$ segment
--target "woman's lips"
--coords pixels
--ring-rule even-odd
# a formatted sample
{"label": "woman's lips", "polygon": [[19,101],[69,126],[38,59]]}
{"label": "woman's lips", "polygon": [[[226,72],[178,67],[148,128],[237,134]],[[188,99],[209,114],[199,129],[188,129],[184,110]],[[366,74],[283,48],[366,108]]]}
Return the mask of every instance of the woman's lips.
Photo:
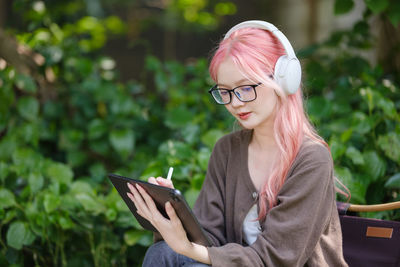
{"label": "woman's lips", "polygon": [[242,112],[244,113],[239,113],[238,115],[241,120],[245,120],[250,117],[251,113],[252,112]]}

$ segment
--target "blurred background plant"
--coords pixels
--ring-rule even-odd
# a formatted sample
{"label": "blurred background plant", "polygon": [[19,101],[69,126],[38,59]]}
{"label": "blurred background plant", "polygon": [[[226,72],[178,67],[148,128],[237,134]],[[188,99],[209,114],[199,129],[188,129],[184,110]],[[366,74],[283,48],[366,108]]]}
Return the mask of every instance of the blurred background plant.
{"label": "blurred background plant", "polygon": [[[234,122],[223,107],[214,104],[207,92],[212,83],[208,75],[208,51],[232,23],[253,17],[269,20],[267,16],[238,16],[243,5],[240,1],[140,1],[50,1],[2,0],[0,4],[1,17],[7,17],[7,21],[0,20],[0,147],[0,266],[140,266],[145,250],[152,242],[152,233],[142,230],[105,176],[110,172],[145,179],[150,176],[166,175],[169,166],[175,166],[174,183],[185,195],[190,205],[194,203],[203,181],[212,147],[218,138],[234,129]],[[303,47],[297,52],[304,62],[304,86],[310,118],[331,147],[336,174],[352,192],[351,203],[379,203],[400,200],[400,143],[399,42],[400,2],[387,0],[365,1],[361,18],[346,30],[333,32],[330,37]],[[123,40],[130,47],[141,47],[133,68],[121,59],[130,53],[114,54]],[[335,15],[342,16],[356,8],[353,0],[337,0],[332,3]],[[200,50],[195,46],[180,53],[180,39],[189,37],[207,44]],[[394,220],[400,218],[399,212],[384,212],[365,215]],[[378,21],[384,28],[388,39],[373,33]],[[370,58],[371,50],[379,54],[375,61]],[[260,12],[271,4],[267,0]],[[128,80],[126,72],[135,73]]]}

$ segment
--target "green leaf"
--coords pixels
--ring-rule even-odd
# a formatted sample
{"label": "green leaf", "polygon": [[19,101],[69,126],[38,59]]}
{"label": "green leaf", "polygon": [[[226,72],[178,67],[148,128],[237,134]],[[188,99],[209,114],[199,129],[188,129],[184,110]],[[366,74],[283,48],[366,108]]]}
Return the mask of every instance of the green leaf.
{"label": "green leaf", "polygon": [[4,83],[0,81],[0,88],[1,86],[0,93],[0,131],[3,131],[6,126],[8,123],[11,113],[11,106],[14,105],[14,100],[15,98],[13,89],[8,84],[4,85]]}
{"label": "green leaf", "polygon": [[91,196],[86,194],[81,193],[76,195],[76,197],[82,205],[86,211],[92,212],[96,215],[102,212],[103,208],[103,206],[96,200]]}
{"label": "green leaf", "polygon": [[103,181],[106,175],[106,170],[102,164],[100,163],[96,163],[92,165],[91,165],[89,169],[89,172],[91,177],[94,181],[99,182],[99,183]]}
{"label": "green leaf", "polygon": [[117,219],[117,215],[118,215],[116,210],[114,209],[107,209],[106,213],[105,213],[107,220],[111,222],[114,221],[115,221],[116,217]]}
{"label": "green leaf", "polygon": [[361,112],[354,112],[352,118],[352,123],[354,131],[354,132],[358,133],[362,135],[366,134],[370,132],[374,123],[373,122],[371,118],[370,118],[365,114]]}
{"label": "green leaf", "polygon": [[197,140],[200,130],[200,129],[199,125],[191,124],[189,124],[182,128],[182,133],[183,137],[187,143],[194,144]]}
{"label": "green leaf", "polygon": [[38,116],[39,110],[39,104],[38,102],[35,98],[31,97],[22,97],[18,100],[17,107],[18,113],[24,118],[30,121],[36,120]]}
{"label": "green leaf", "polygon": [[307,100],[307,110],[311,116],[318,118],[326,117],[330,115],[332,107],[332,103],[325,98],[323,97],[311,97],[311,98]]}
{"label": "green leaf", "polygon": [[340,139],[342,143],[346,143],[351,137],[353,133],[353,128],[350,128],[346,130],[340,135]]}
{"label": "green leaf", "polygon": [[75,195],[81,193],[82,193],[94,196],[95,195],[95,191],[93,187],[87,182],[86,181],[76,180],[78,181],[74,181],[70,186],[70,193]]}
{"label": "green leaf", "polygon": [[62,184],[69,184],[72,180],[74,174],[71,168],[68,166],[64,164],[60,163],[52,163],[47,167],[46,172],[47,178],[48,176],[50,180],[54,180],[57,181]]}
{"label": "green leaf", "polygon": [[60,216],[58,220],[58,222],[62,229],[65,230],[72,229],[75,225],[75,223],[68,217]]}
{"label": "green leaf", "polygon": [[98,119],[94,119],[89,123],[88,130],[88,135],[89,139],[96,139],[100,137],[104,134],[105,134],[107,130],[107,126],[106,125],[102,120]]}
{"label": "green leaf", "polygon": [[122,20],[117,16],[110,16],[106,18],[104,22],[107,28],[111,33],[116,34],[121,34],[125,32],[126,30],[126,26]]}
{"label": "green leaf", "polygon": [[9,165],[3,162],[0,162],[0,181],[4,181],[5,180],[7,176],[9,171],[8,166]]}
{"label": "green leaf", "polygon": [[81,166],[86,162],[87,158],[87,154],[82,150],[71,150],[67,152],[67,164],[73,168],[80,166]]}
{"label": "green leaf", "polygon": [[199,190],[193,189],[192,188],[188,190],[184,193],[185,199],[186,199],[189,206],[192,207],[194,206],[195,201],[196,201],[198,196],[200,192]]}
{"label": "green leaf", "polygon": [[123,158],[127,158],[132,152],[134,148],[135,140],[134,132],[132,130],[124,129],[122,130],[114,130],[110,133],[109,140],[112,146]]}
{"label": "green leaf", "polygon": [[370,10],[374,13],[376,14],[380,13],[386,9],[389,5],[389,0],[365,0],[365,3]]}
{"label": "green leaf", "polygon": [[202,136],[201,141],[205,144],[210,148],[213,148],[215,144],[224,134],[225,133],[220,130],[216,129],[211,129],[213,130],[210,130],[205,134]]}
{"label": "green leaf", "polygon": [[348,147],[346,151],[346,156],[350,158],[353,162],[354,164],[359,165],[363,165],[364,163],[364,159],[360,151],[355,148],[351,146],[352,147]]}
{"label": "green leaf", "polygon": [[14,206],[16,204],[15,199],[15,197],[13,193],[7,189],[3,188],[1,188],[0,191],[0,209],[3,209]]}
{"label": "green leaf", "polygon": [[335,160],[339,158],[346,153],[346,148],[343,143],[336,141],[335,138],[332,138],[329,145],[330,147],[333,160]]}
{"label": "green leaf", "polygon": [[27,123],[22,125],[21,125],[18,130],[18,134],[19,140],[23,141],[29,144],[34,144],[32,145],[37,146],[39,139],[39,127],[34,123]]}
{"label": "green leaf", "polygon": [[384,186],[387,188],[394,189],[400,189],[400,173],[398,173],[394,175],[389,178],[387,182],[386,182]]}
{"label": "green leaf", "polygon": [[144,247],[149,247],[153,242],[153,238],[151,237],[153,237],[152,233],[146,232],[144,232],[144,233],[141,237],[137,242],[137,244],[138,244]]}
{"label": "green leaf", "polygon": [[389,99],[382,97],[380,98],[379,98],[377,102],[377,106],[381,108],[384,112],[384,114],[388,116],[389,118],[396,119],[397,115],[396,108],[394,102]]}
{"label": "green leaf", "polygon": [[53,212],[55,210],[59,207],[60,203],[60,199],[58,196],[51,193],[47,193],[44,197],[44,199],[43,204],[46,212],[49,213]]}
{"label": "green leaf", "polygon": [[11,224],[7,232],[7,244],[11,247],[18,250],[22,249],[23,245],[29,245],[34,241],[35,237],[31,231],[29,229],[25,223],[17,221]]}
{"label": "green leaf", "polygon": [[334,10],[335,15],[338,15],[347,13],[353,8],[354,4],[353,0],[335,0],[334,9]]}
{"label": "green leaf", "polygon": [[13,220],[17,215],[17,211],[14,209],[10,209],[10,211],[9,209],[5,215],[4,219],[1,220],[2,224],[7,224]]}
{"label": "green leaf", "polygon": [[388,9],[387,14],[391,23],[392,23],[394,27],[398,27],[398,26],[400,22],[400,2],[398,1],[390,1],[390,5]]}
{"label": "green leaf", "polygon": [[36,93],[37,89],[37,87],[34,80],[29,76],[22,74],[17,74],[15,80],[15,86],[22,90],[29,93]]}
{"label": "green leaf", "polygon": [[44,182],[44,179],[42,175],[37,173],[30,173],[28,177],[28,181],[30,188],[31,192],[34,194],[38,192],[43,186]]}
{"label": "green leaf", "polygon": [[368,176],[374,181],[378,179],[383,176],[386,170],[386,165],[385,161],[380,158],[378,154],[374,151],[370,151],[363,154],[364,159],[365,163],[365,171]]}
{"label": "green leaf", "polygon": [[143,231],[133,230],[129,230],[124,233],[124,239],[125,243],[129,246],[132,246],[136,244],[145,233]]}
{"label": "green leaf", "polygon": [[79,147],[81,143],[84,138],[84,133],[81,131],[77,129],[64,129],[60,134],[59,143],[59,147],[63,149],[70,150],[77,150]]}
{"label": "green leaf", "polygon": [[205,148],[200,149],[200,150],[197,154],[197,161],[202,170],[206,171],[208,166],[209,159],[211,155],[211,153],[210,149],[203,147]]}
{"label": "green leaf", "polygon": [[187,144],[182,142],[169,140],[168,141],[162,144],[159,149],[160,153],[167,156],[168,162],[171,165],[175,165],[174,161],[187,160],[191,158],[194,152],[192,148]]}
{"label": "green leaf", "polygon": [[386,156],[399,164],[400,164],[400,139],[399,135],[394,132],[390,132],[386,135],[380,136],[378,138],[378,145],[384,152]]}
{"label": "green leaf", "polygon": [[172,108],[172,110],[168,111],[167,116],[165,123],[167,126],[173,129],[177,129],[186,125],[192,121],[193,115],[186,107],[182,106],[180,106]]}
{"label": "green leaf", "polygon": [[79,201],[76,199],[75,195],[69,194],[64,195],[60,196],[63,210],[67,210],[73,212],[74,212],[78,209],[81,209],[81,205]]}
{"label": "green leaf", "polygon": [[15,151],[14,152],[12,156],[13,162],[17,167],[17,168],[30,170],[36,168],[40,160],[40,156],[33,151],[32,149],[26,148],[20,148]]}
{"label": "green leaf", "polygon": [[365,197],[367,189],[366,185],[360,181],[354,179],[349,169],[344,167],[335,166],[335,174],[340,181],[350,190],[351,194],[351,202],[354,203],[360,203],[364,204],[366,201],[365,202]]}

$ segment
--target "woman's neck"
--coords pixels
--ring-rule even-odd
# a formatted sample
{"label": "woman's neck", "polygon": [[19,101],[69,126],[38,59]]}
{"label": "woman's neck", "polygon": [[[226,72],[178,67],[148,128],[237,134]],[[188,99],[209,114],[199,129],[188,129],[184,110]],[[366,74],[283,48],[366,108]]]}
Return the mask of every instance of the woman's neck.
{"label": "woman's neck", "polygon": [[253,147],[260,151],[271,150],[271,148],[277,149],[276,148],[278,147],[274,138],[273,131],[269,129],[260,129],[258,128],[253,130],[253,133],[251,142],[253,145]]}

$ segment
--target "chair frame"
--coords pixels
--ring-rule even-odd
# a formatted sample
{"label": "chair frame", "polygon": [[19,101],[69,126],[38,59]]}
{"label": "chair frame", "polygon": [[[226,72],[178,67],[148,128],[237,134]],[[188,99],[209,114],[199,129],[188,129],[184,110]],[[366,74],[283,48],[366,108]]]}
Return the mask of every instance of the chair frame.
{"label": "chair frame", "polygon": [[400,209],[400,201],[396,201],[398,202],[393,202],[381,204],[371,205],[360,205],[350,204],[350,205],[347,210],[353,212],[371,212],[384,211],[389,210]]}

